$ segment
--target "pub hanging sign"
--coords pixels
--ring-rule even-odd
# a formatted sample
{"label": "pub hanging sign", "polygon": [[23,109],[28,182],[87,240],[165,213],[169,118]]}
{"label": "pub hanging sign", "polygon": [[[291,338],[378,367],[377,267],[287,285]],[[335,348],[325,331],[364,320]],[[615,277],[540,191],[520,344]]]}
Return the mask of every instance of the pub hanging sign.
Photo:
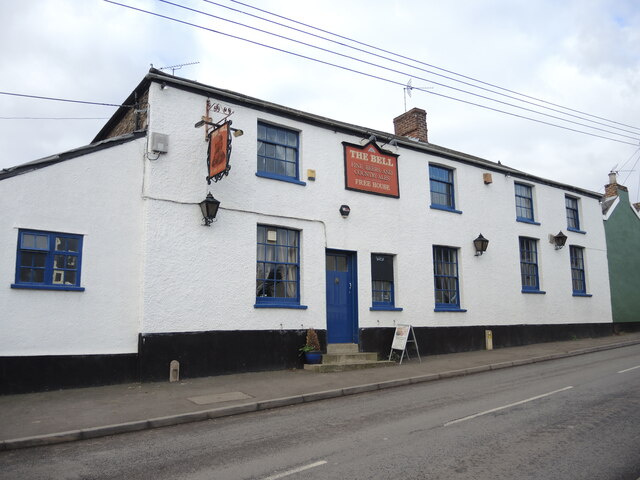
{"label": "pub hanging sign", "polygon": [[397,160],[399,155],[393,154],[382,150],[372,141],[363,146],[343,142],[344,150],[345,178],[345,189],[373,194],[399,198],[399,186]]}
{"label": "pub hanging sign", "polygon": [[215,183],[220,180],[229,173],[230,168],[229,161],[231,153],[231,120],[215,127],[209,134],[209,143],[207,159],[208,172],[207,183],[211,184],[212,179]]}

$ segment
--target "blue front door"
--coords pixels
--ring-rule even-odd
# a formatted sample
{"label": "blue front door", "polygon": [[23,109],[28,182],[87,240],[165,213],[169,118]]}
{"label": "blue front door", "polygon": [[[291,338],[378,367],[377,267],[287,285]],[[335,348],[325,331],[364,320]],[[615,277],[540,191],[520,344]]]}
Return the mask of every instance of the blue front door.
{"label": "blue front door", "polygon": [[326,255],[326,281],[327,343],[358,343],[358,338],[356,284],[355,253],[327,250]]}

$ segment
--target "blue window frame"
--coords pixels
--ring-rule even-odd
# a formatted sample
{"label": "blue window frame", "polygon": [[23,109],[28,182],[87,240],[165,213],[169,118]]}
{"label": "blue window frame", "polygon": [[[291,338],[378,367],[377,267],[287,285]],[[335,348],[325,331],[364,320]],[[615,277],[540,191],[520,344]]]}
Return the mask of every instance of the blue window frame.
{"label": "blue window frame", "polygon": [[576,232],[583,233],[580,229],[579,206],[578,199],[570,196],[565,196],[565,201],[567,221],[567,226],[568,230]]}
{"label": "blue window frame", "polygon": [[540,292],[537,248],[537,240],[532,238],[520,237],[519,239],[520,255],[520,261],[522,288],[522,292]]}
{"label": "blue window frame", "polygon": [[269,178],[302,184],[306,184],[299,181],[299,137],[298,132],[281,127],[258,122],[257,151],[257,175]]}
{"label": "blue window frame", "polygon": [[533,203],[533,190],[531,186],[518,183],[515,183],[515,191],[516,213],[517,220],[530,223],[535,223]]}
{"label": "blue window frame", "polygon": [[458,267],[457,249],[443,246],[433,246],[435,297],[435,310],[460,310]]}
{"label": "blue window frame", "polygon": [[586,281],[584,263],[584,250],[582,247],[574,246],[570,246],[570,256],[572,280],[572,288],[574,294],[582,295],[586,294]]}
{"label": "blue window frame", "polygon": [[431,207],[433,208],[456,211],[455,206],[454,179],[453,170],[445,167],[434,165],[429,165]]}
{"label": "blue window frame", "polygon": [[18,237],[15,284],[10,285],[14,288],[47,289],[84,291],[84,288],[80,287],[81,273],[82,247],[83,239],[82,235],[63,233],[20,229]]}
{"label": "blue window frame", "polygon": [[386,254],[377,254],[373,253],[371,257],[372,293],[372,305],[371,310],[389,310],[400,311],[403,309],[395,307],[394,265],[394,256]]}
{"label": "blue window frame", "polygon": [[300,301],[300,246],[299,242],[300,232],[295,230],[272,226],[258,225],[257,230],[257,259],[256,282],[256,305],[277,306],[299,305]]}

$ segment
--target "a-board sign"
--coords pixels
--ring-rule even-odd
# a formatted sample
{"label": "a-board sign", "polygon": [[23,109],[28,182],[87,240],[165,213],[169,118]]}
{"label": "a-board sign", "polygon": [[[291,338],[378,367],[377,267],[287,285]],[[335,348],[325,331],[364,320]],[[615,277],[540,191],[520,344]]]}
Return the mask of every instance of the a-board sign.
{"label": "a-board sign", "polygon": [[392,350],[405,350],[411,327],[408,325],[397,325],[396,327],[394,336],[392,344]]}

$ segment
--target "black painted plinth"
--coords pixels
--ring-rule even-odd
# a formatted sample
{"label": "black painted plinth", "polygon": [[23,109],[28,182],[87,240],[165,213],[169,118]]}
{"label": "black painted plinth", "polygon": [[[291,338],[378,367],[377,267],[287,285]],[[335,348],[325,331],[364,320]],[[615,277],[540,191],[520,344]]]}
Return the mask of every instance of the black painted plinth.
{"label": "black painted plinth", "polygon": [[122,354],[118,355],[41,356],[9,357],[0,357],[0,394],[12,394],[81,387],[96,386],[121,383],[134,382],[138,380],[137,361],[137,354]]}

